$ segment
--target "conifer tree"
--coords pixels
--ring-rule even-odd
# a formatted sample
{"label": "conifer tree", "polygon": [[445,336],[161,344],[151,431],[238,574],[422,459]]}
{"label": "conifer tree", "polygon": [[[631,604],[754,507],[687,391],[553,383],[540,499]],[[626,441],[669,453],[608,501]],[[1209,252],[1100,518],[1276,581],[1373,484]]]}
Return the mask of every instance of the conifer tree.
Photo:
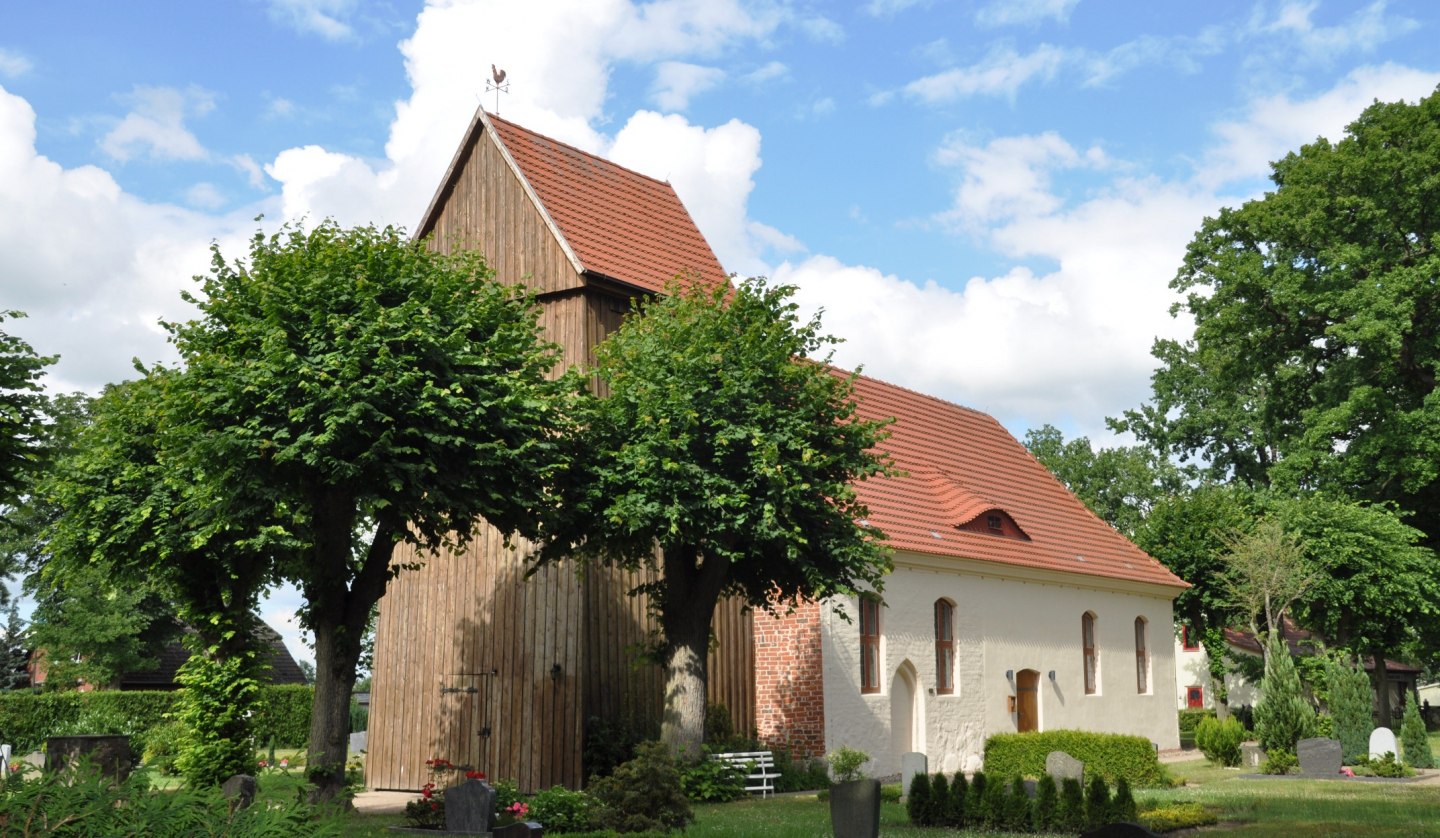
{"label": "conifer tree", "polygon": [[912,779],[907,794],[906,808],[908,816],[912,824],[918,826],[928,826],[931,787],[929,775],[923,772],[917,772]]}
{"label": "conifer tree", "polygon": [[1344,764],[1356,764],[1367,760],[1369,738],[1374,726],[1372,714],[1373,694],[1368,676],[1360,669],[1342,661],[1332,661],[1327,668],[1328,705],[1334,722],[1334,735],[1341,743]]}
{"label": "conifer tree", "polygon": [[1037,792],[1034,815],[1034,826],[1037,831],[1046,832],[1059,828],[1059,793],[1054,777],[1048,774],[1043,774],[1037,783]]}
{"label": "conifer tree", "polygon": [[943,823],[944,815],[949,805],[949,785],[946,776],[942,773],[936,773],[931,778],[931,789],[929,802],[926,815],[926,826],[937,826]]}
{"label": "conifer tree", "polygon": [[1315,715],[1313,708],[1304,696],[1297,670],[1285,644],[1273,634],[1267,641],[1269,648],[1267,668],[1260,686],[1261,696],[1254,709],[1255,731],[1265,751],[1281,751],[1294,754],[1297,742],[1308,735],[1313,726]]}
{"label": "conifer tree", "polygon": [[1405,763],[1413,768],[1435,768],[1435,762],[1429,743],[1425,725],[1421,718],[1418,706],[1413,698],[1406,702],[1401,729],[1401,744]]}
{"label": "conifer tree", "polygon": [[956,771],[951,780],[946,810],[942,820],[942,824],[953,828],[963,828],[967,821],[967,811],[971,805],[969,801],[971,792],[963,771]]}

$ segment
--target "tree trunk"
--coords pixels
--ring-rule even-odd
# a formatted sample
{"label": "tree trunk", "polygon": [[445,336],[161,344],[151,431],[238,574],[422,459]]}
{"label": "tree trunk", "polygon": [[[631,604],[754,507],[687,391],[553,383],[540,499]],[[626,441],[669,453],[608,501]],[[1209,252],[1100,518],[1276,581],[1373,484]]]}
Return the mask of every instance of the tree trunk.
{"label": "tree trunk", "polygon": [[358,641],[345,642],[338,635],[344,631],[343,627],[318,623],[314,627],[316,660],[314,692],[306,773],[314,786],[310,797],[312,804],[336,799],[345,786],[345,763],[348,751],[349,708],[360,648]]}
{"label": "tree trunk", "polygon": [[660,608],[660,620],[665,639],[665,703],[661,727],[661,739],[677,759],[691,761],[700,759],[704,736],[708,682],[708,649],[714,610],[728,573],[728,563],[714,560],[701,561],[697,547],[681,544],[664,551],[664,598]]}

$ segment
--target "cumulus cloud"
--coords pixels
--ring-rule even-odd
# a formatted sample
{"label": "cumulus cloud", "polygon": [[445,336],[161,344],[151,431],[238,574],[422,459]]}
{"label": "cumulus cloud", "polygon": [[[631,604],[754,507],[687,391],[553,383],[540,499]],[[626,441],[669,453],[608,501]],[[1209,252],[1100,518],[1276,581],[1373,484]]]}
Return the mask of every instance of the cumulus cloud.
{"label": "cumulus cloud", "polygon": [[1104,166],[1104,152],[1095,146],[1081,154],[1053,131],[1038,135],[997,138],[984,146],[971,145],[958,135],[948,138],[933,156],[939,165],[960,168],[962,175],[953,208],[939,215],[938,219],[952,229],[974,229],[1008,217],[1045,214],[1057,208],[1062,200],[1051,191],[1050,173],[1056,169]]}
{"label": "cumulus cloud", "polygon": [[725,78],[725,72],[717,68],[676,61],[664,61],[657,66],[655,80],[651,88],[651,100],[664,111],[685,111],[692,97],[718,86]]}
{"label": "cumulus cloud", "polygon": [[1318,26],[1311,19],[1320,3],[1312,2],[1283,2],[1272,14],[1267,16],[1265,6],[1257,7],[1249,27],[1252,34],[1284,36],[1289,44],[1296,46],[1308,57],[1328,60],[1350,51],[1371,52],[1386,41],[1415,30],[1420,25],[1415,20],[1387,13],[1388,1],[1378,0],[1355,12],[1342,23],[1332,26]]}
{"label": "cumulus cloud", "polygon": [[976,10],[975,21],[982,26],[995,27],[1017,25],[1032,25],[1051,20],[1062,23],[1067,21],[1070,13],[1080,0],[991,0]]}
{"label": "cumulus cloud", "polygon": [[100,141],[100,148],[113,159],[124,162],[140,155],[155,160],[204,160],[209,154],[184,123],[188,116],[202,116],[213,110],[215,103],[214,93],[193,86],[185,90],[168,87],[136,86],[130,94],[119,98],[132,108]]}

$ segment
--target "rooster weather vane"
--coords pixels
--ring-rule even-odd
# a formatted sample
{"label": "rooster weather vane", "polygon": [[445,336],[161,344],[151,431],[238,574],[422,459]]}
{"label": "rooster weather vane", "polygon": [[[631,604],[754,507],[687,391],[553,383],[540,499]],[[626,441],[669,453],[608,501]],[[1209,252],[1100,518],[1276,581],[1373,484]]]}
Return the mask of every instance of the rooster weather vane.
{"label": "rooster weather vane", "polygon": [[498,117],[499,113],[499,95],[502,91],[508,94],[510,85],[506,82],[507,74],[505,70],[499,69],[492,63],[491,67],[492,73],[492,80],[486,80],[486,92],[495,91],[495,108],[494,112]]}

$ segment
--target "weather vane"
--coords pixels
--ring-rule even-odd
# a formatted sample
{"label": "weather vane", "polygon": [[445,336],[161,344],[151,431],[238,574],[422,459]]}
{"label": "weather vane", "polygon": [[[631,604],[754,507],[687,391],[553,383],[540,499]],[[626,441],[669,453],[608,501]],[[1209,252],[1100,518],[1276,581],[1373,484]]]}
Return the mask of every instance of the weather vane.
{"label": "weather vane", "polygon": [[498,117],[499,113],[499,95],[502,91],[508,94],[510,85],[506,82],[507,74],[505,70],[499,69],[492,62],[492,80],[487,80],[486,85],[486,92],[495,91],[495,108],[494,112]]}

